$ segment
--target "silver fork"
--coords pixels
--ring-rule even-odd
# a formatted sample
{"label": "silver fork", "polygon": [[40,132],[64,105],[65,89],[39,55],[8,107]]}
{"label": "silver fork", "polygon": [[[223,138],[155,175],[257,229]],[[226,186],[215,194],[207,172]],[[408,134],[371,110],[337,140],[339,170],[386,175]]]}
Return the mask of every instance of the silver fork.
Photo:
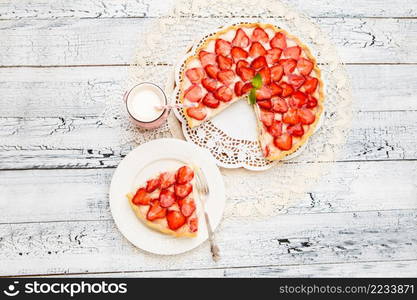
{"label": "silver fork", "polygon": [[212,229],[208,215],[205,208],[205,204],[206,200],[209,196],[210,195],[208,186],[207,181],[204,174],[203,174],[199,168],[196,168],[196,178],[197,188],[199,192],[200,203],[201,203],[203,210],[205,218],[207,228],[208,232],[208,236],[210,244],[212,254],[212,258],[216,263],[220,258],[220,252],[219,248],[216,243],[214,238],[214,234]]}

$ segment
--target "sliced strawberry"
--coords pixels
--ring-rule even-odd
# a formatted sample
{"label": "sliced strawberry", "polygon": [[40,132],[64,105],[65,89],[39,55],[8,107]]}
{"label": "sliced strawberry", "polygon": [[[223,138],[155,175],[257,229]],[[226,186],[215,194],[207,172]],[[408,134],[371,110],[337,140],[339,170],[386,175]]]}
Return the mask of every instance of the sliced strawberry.
{"label": "sliced strawberry", "polygon": [[260,100],[258,101],[257,102],[258,106],[262,108],[263,109],[270,110],[272,106],[272,105],[270,100]]}
{"label": "sliced strawberry", "polygon": [[165,189],[169,187],[175,183],[175,174],[171,172],[163,172],[165,173],[161,173],[159,177],[160,184],[160,188],[162,189]]}
{"label": "sliced strawberry", "polygon": [[147,183],[146,190],[148,193],[152,193],[154,191],[158,188],[160,187],[160,181],[159,177],[157,178],[148,180]]}
{"label": "sliced strawberry", "polygon": [[227,41],[222,39],[217,39],[215,43],[215,52],[217,55],[221,55],[226,56],[230,55],[231,47],[232,47],[230,42]]}
{"label": "sliced strawberry", "polygon": [[214,94],[214,97],[219,100],[223,102],[228,102],[231,100],[232,100],[233,95],[233,91],[229,88],[226,86],[221,86],[223,87],[219,87]]}
{"label": "sliced strawberry", "polygon": [[194,173],[193,169],[187,166],[181,166],[183,167],[179,168],[176,174],[176,182],[179,184],[184,184],[190,182],[194,177]]}
{"label": "sliced strawberry", "polygon": [[204,79],[205,74],[204,70],[201,68],[190,68],[192,69],[188,69],[185,73],[188,79],[193,83],[198,83],[200,82],[203,77]]}
{"label": "sliced strawberry", "polygon": [[285,34],[284,34],[280,32],[276,33],[274,37],[271,39],[270,44],[271,48],[277,48],[284,49],[287,47],[286,42],[286,38]]}
{"label": "sliced strawberry", "polygon": [[240,28],[236,31],[236,32],[235,36],[232,42],[232,45],[238,47],[244,48],[248,47],[250,42],[249,38],[244,31]]}
{"label": "sliced strawberry", "polygon": [[176,230],[181,227],[186,223],[186,219],[184,215],[181,212],[173,210],[169,210],[166,217],[168,223],[168,227],[172,230]]}
{"label": "sliced strawberry", "polygon": [[242,67],[248,67],[251,65],[245,60],[239,60],[236,64],[236,70],[240,69]]}
{"label": "sliced strawberry", "polygon": [[210,108],[217,108],[220,104],[219,100],[215,98],[213,94],[211,93],[207,93],[203,99],[202,102],[204,105]]}
{"label": "sliced strawberry", "polygon": [[272,96],[281,96],[282,92],[282,88],[277,84],[276,83],[272,83],[269,85],[269,89],[270,88],[272,92]]}
{"label": "sliced strawberry", "polygon": [[219,72],[219,68],[215,65],[210,65],[212,64],[205,66],[205,70],[208,76],[214,79],[217,79],[217,73]]}
{"label": "sliced strawberry", "polygon": [[200,51],[199,56],[200,61],[203,67],[210,64],[215,65],[216,63],[216,55],[213,53],[208,52],[203,50],[204,51]]}
{"label": "sliced strawberry", "polygon": [[280,121],[274,120],[271,126],[269,128],[268,126],[268,131],[273,137],[277,137],[281,135],[282,133],[282,123]]}
{"label": "sliced strawberry", "polygon": [[198,107],[193,107],[187,108],[186,113],[187,111],[187,115],[194,119],[199,120],[201,120],[200,121],[205,119],[207,115],[206,111],[205,111],[204,107],[200,106]]}
{"label": "sliced strawberry", "polygon": [[232,68],[233,62],[231,58],[222,55],[218,55],[217,57],[217,61],[218,65],[221,70],[228,70]]}
{"label": "sliced strawberry", "polygon": [[244,83],[241,81],[237,81],[239,82],[236,82],[234,87],[234,91],[237,96],[239,96],[243,95],[242,90],[243,85],[244,87]]}
{"label": "sliced strawberry", "polygon": [[262,79],[263,84],[265,85],[269,85],[271,81],[271,72],[269,68],[268,67],[264,67],[258,72]]}
{"label": "sliced strawberry", "polygon": [[246,59],[248,57],[248,53],[246,51],[239,47],[233,47],[231,51],[231,56],[232,56],[234,61],[236,62],[242,59]]}
{"label": "sliced strawberry", "polygon": [[303,85],[304,90],[306,93],[313,94],[315,91],[318,85],[318,79],[316,78],[311,77],[307,77]]}
{"label": "sliced strawberry", "polygon": [[253,87],[251,82],[247,82],[249,83],[245,83],[242,88],[241,91],[242,95],[243,94],[249,93],[252,88]]}
{"label": "sliced strawberry", "polygon": [[283,67],[280,65],[275,65],[270,68],[271,72],[271,79],[273,82],[277,82],[282,79],[283,73]]}
{"label": "sliced strawberry", "polygon": [[203,95],[203,93],[202,89],[199,85],[193,84],[195,85],[191,85],[184,93],[184,98],[187,99],[192,102],[199,102],[201,99]]}
{"label": "sliced strawberry", "polygon": [[299,89],[303,84],[305,82],[305,78],[302,75],[290,74],[288,76],[287,74],[288,82],[288,83],[292,85],[295,89]]}
{"label": "sliced strawberry", "polygon": [[272,93],[271,89],[267,86],[262,86],[260,89],[256,90],[256,99],[259,100],[270,99],[272,97]]}
{"label": "sliced strawberry", "polygon": [[158,219],[163,218],[167,215],[166,214],[167,209],[160,206],[160,202],[158,201],[154,201],[150,203],[150,207],[147,214],[147,218],[150,222],[151,221]]}
{"label": "sliced strawberry", "polygon": [[285,100],[279,97],[275,97],[271,99],[272,109],[275,112],[280,113],[284,113],[288,111],[288,106]]}
{"label": "sliced strawberry", "polygon": [[289,102],[290,106],[294,108],[299,108],[303,107],[303,105],[307,103],[307,95],[300,91],[297,91],[293,93]]}
{"label": "sliced strawberry", "polygon": [[260,115],[260,119],[263,124],[268,127],[272,125],[274,120],[275,116],[273,112],[265,111],[261,110]]}
{"label": "sliced strawberry", "polygon": [[280,84],[280,86],[282,89],[282,97],[286,97],[291,95],[294,91],[294,88],[289,84],[284,82]]}
{"label": "sliced strawberry", "polygon": [[241,78],[244,82],[252,80],[255,75],[256,74],[254,69],[246,67],[241,67],[235,71],[237,72],[237,73]]}
{"label": "sliced strawberry", "polygon": [[268,157],[270,153],[270,149],[268,145],[267,145],[262,149],[263,155],[264,157]]}
{"label": "sliced strawberry", "polygon": [[289,125],[286,130],[289,134],[296,137],[300,137],[304,135],[304,131],[303,126],[299,123],[295,125]]}
{"label": "sliced strawberry", "polygon": [[196,207],[194,199],[187,197],[189,198],[181,199],[178,201],[180,208],[182,214],[186,217],[187,217],[191,216],[194,211],[195,211]]}
{"label": "sliced strawberry", "polygon": [[235,74],[232,70],[221,70],[223,71],[219,71],[217,75],[217,79],[221,82],[226,85],[230,85],[234,80]]}
{"label": "sliced strawberry", "polygon": [[312,108],[316,107],[318,102],[316,98],[309,94],[306,96],[308,97],[307,108]]}
{"label": "sliced strawberry", "polygon": [[267,53],[265,56],[267,61],[269,65],[272,65],[278,63],[282,53],[282,50],[278,48],[272,48],[268,50],[267,49]]}
{"label": "sliced strawberry", "polygon": [[166,190],[162,190],[160,194],[159,199],[161,207],[165,207],[165,208],[169,207],[175,203],[176,198],[174,192],[173,192],[170,190],[164,189]]}
{"label": "sliced strawberry", "polygon": [[267,63],[265,56],[260,56],[253,60],[250,66],[254,69],[260,69],[264,67],[267,67],[268,64]]}
{"label": "sliced strawberry", "polygon": [[198,229],[198,219],[196,218],[192,218],[188,220],[188,224],[191,232],[196,232]]}
{"label": "sliced strawberry", "polygon": [[299,58],[299,59],[297,63],[297,68],[301,74],[305,76],[310,74],[314,66],[313,62],[310,61],[310,60],[303,58]]}
{"label": "sliced strawberry", "polygon": [[216,90],[217,86],[217,81],[213,79],[209,78],[205,78],[202,80],[202,84],[205,89],[211,92],[214,92]]}
{"label": "sliced strawberry", "polygon": [[292,136],[287,133],[285,133],[275,138],[274,141],[275,146],[281,150],[287,151],[285,150],[290,150],[292,146]]}
{"label": "sliced strawberry", "polygon": [[151,198],[145,188],[142,188],[138,189],[134,196],[132,200],[133,204],[138,205],[149,205],[151,200]]}
{"label": "sliced strawberry", "polygon": [[269,37],[267,33],[262,28],[258,27],[253,30],[252,36],[251,38],[252,42],[259,42],[266,43],[269,41]]}
{"label": "sliced strawberry", "polygon": [[293,59],[281,59],[279,62],[279,64],[283,66],[283,69],[285,74],[289,74],[293,72],[294,72],[295,69],[297,64],[297,61]]}
{"label": "sliced strawberry", "polygon": [[261,43],[257,42],[253,42],[249,50],[249,55],[252,57],[256,57],[263,56],[267,54],[267,52],[264,47],[263,47]]}
{"label": "sliced strawberry", "polygon": [[301,52],[301,48],[298,46],[292,46],[294,47],[289,47],[283,50],[283,56],[287,58],[291,58],[297,60],[300,56]]}
{"label": "sliced strawberry", "polygon": [[187,196],[192,192],[193,188],[192,184],[191,183],[187,183],[185,184],[176,184],[174,188],[176,196],[181,199],[186,197]]}
{"label": "sliced strawberry", "polygon": [[300,120],[302,124],[308,125],[313,123],[315,120],[315,116],[311,110],[306,108],[303,108],[298,110],[298,115]]}
{"label": "sliced strawberry", "polygon": [[299,120],[299,116],[297,113],[297,109],[293,108],[290,108],[284,115],[283,113],[282,121],[287,124],[294,125],[298,123],[299,123],[300,119]]}

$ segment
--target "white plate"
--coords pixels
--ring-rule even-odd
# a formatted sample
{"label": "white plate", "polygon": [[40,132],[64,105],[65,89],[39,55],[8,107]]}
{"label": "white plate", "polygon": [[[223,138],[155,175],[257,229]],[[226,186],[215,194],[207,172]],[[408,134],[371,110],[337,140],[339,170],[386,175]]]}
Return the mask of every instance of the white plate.
{"label": "white plate", "polygon": [[[128,154],[120,163],[113,176],[109,194],[111,211],[116,224],[122,234],[134,245],[146,251],[157,254],[166,255],[178,254],[195,248],[207,239],[207,231],[203,215],[199,213],[199,228],[197,238],[175,238],[150,229],[139,220],[132,210],[127,199],[126,194],[133,191],[151,177],[160,172],[177,168],[186,163],[199,166],[207,179],[211,196],[207,200],[206,207],[213,229],[217,227],[221,219],[225,203],[225,193],[223,179],[212,156],[205,150],[191,143],[175,139],[158,139],[139,146]],[[200,201],[196,201],[198,207]]]}

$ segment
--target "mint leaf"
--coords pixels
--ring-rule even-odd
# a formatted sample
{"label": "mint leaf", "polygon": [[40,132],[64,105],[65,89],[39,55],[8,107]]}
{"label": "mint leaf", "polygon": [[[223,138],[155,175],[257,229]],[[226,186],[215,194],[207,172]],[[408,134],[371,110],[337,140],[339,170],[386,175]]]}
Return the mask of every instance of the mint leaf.
{"label": "mint leaf", "polygon": [[249,94],[248,99],[248,103],[252,105],[256,103],[256,89],[254,88],[252,88]]}
{"label": "mint leaf", "polygon": [[258,89],[262,87],[262,78],[260,74],[258,73],[252,80],[252,86],[256,89]]}

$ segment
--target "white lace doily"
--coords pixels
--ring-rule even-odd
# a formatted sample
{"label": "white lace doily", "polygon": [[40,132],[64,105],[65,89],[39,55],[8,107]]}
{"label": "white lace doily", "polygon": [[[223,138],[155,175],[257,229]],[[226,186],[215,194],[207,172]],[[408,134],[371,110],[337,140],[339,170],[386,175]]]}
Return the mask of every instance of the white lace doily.
{"label": "white lace doily", "polygon": [[[280,1],[260,0],[240,0],[212,1],[200,0],[186,1],[178,0],[168,16],[155,19],[145,19],[145,34],[138,37],[138,46],[134,62],[129,71],[129,77],[123,89],[127,89],[137,82],[148,81],[156,83],[164,89],[168,97],[172,96],[175,65],[194,42],[203,36],[208,31],[213,30],[226,24],[242,22],[261,22],[274,24],[297,36],[308,46],[319,63],[325,87],[325,111],[320,129],[309,140],[304,151],[294,159],[276,164],[268,170],[260,172],[252,172],[242,169],[231,170],[222,169],[225,181],[228,201],[225,216],[258,216],[273,215],[280,212],[294,200],[298,199],[330,169],[331,162],[335,160],[345,142],[351,119],[351,97],[349,81],[343,64],[339,59],[336,49],[316,24],[307,16],[290,8]],[[103,116],[105,125],[120,128],[121,143],[135,145],[160,137],[172,136],[183,138],[181,127],[172,114],[164,126],[156,130],[139,130],[130,125],[127,119],[121,93],[107,100],[107,106]],[[245,160],[248,156],[238,155],[242,151],[252,151],[246,144],[237,145],[221,139],[219,151],[227,152],[235,160]]]}

